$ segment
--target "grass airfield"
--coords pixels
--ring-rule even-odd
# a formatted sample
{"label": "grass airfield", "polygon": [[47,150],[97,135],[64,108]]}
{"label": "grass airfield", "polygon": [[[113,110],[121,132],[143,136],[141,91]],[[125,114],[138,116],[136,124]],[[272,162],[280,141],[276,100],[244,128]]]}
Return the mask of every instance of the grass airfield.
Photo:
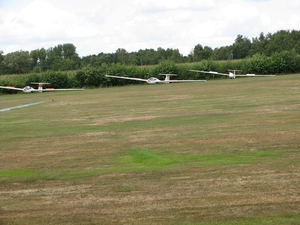
{"label": "grass airfield", "polygon": [[0,112],[0,224],[170,224],[198,225],[211,224],[285,224],[298,225],[300,220],[300,83],[299,74],[271,77],[246,78],[211,80],[206,83],[190,83],[159,85],[138,85],[93,89],[88,89],[83,92],[70,92],[0,95],[1,109],[31,103],[44,101],[43,104]]}

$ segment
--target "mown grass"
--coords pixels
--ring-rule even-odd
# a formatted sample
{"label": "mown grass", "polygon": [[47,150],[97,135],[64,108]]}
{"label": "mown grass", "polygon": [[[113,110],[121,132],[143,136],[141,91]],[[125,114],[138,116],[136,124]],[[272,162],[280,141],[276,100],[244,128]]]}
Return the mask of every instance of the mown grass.
{"label": "mown grass", "polygon": [[278,224],[282,224],[299,225],[300,223],[298,219],[299,219],[299,215],[294,216],[296,215],[283,214],[282,216],[274,216],[256,217],[244,218],[242,219],[232,218],[228,220],[222,221],[205,222],[201,223],[191,223],[193,224],[188,223],[184,223],[181,225],[212,225],[210,224],[219,225],[251,225],[255,224],[266,225]]}
{"label": "mown grass", "polygon": [[[82,92],[65,92],[32,94],[0,95],[1,109],[41,101],[46,103],[0,113],[0,194],[5,197],[0,201],[1,211],[0,219],[7,224],[57,224],[114,224],[295,224],[300,220],[299,211],[299,162],[299,74],[267,78],[223,79],[199,84],[139,85],[120,87],[93,89]],[[88,186],[87,190],[82,188]]]}
{"label": "mown grass", "polygon": [[[240,164],[249,164],[263,162],[265,157],[275,157],[282,156],[282,152],[267,151],[244,154],[232,154],[228,155],[222,154],[198,155],[175,155],[169,152],[154,152],[150,150],[135,149],[116,157],[111,161],[115,164],[113,168],[105,169],[92,169],[81,171],[70,169],[61,169],[48,171],[38,170],[21,169],[17,170],[13,169],[9,170],[0,170],[0,176],[2,179],[0,183],[13,182],[11,181],[25,183],[52,180],[71,180],[92,177],[101,174],[124,172],[149,171],[153,170],[166,169],[174,167],[187,166],[216,166]],[[9,178],[9,180],[5,180],[4,178]]]}

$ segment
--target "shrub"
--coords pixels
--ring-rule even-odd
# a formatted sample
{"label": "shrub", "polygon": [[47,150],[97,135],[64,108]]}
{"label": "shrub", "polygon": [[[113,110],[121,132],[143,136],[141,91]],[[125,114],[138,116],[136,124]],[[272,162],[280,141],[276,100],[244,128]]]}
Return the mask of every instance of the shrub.
{"label": "shrub", "polygon": [[277,74],[290,73],[299,72],[299,57],[295,51],[283,51],[281,52],[272,54],[271,59],[271,63],[270,67],[272,72]]}
{"label": "shrub", "polygon": [[65,88],[70,87],[69,82],[69,81],[67,73],[59,71],[58,72],[52,71],[47,71],[41,75],[41,79],[43,83],[44,82],[50,83],[51,87],[56,88]]}

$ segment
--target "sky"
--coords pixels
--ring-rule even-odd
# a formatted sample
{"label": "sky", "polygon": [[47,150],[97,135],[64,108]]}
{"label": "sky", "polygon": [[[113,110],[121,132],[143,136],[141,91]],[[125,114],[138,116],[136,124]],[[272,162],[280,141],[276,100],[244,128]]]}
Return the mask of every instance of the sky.
{"label": "sky", "polygon": [[136,52],[142,49],[151,49],[166,48],[178,49],[181,55],[187,56],[197,44],[213,48],[232,45],[239,34],[252,40],[253,37],[259,37],[260,33],[275,33],[280,30],[300,30],[300,0],[160,0],[0,0],[0,50],[5,54],[21,50],[30,51],[42,48],[47,49],[61,44],[72,43],[80,57],[102,53],[115,53],[117,49],[124,49],[128,52]]}

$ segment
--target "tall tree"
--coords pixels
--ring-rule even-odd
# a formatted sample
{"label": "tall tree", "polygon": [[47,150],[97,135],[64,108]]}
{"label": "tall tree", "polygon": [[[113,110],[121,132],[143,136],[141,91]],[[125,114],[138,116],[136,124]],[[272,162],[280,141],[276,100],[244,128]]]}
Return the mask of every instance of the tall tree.
{"label": "tall tree", "polygon": [[232,55],[232,46],[223,46],[225,47],[215,48],[213,51],[212,58],[215,60],[228,60],[233,58]]}
{"label": "tall tree", "polygon": [[286,51],[290,51],[297,46],[299,46],[300,38],[299,30],[298,32],[295,31],[291,32],[288,30],[281,30],[271,35],[270,36],[270,41],[269,41],[267,46],[266,47],[266,54],[270,56],[272,54],[276,52]]}
{"label": "tall tree", "polygon": [[234,44],[233,45],[232,54],[234,59],[241,59],[247,57],[250,49],[251,49],[251,41],[247,38],[242,35],[239,34],[236,39]]}
{"label": "tall tree", "polygon": [[201,53],[203,50],[203,48],[201,44],[199,44],[195,46],[192,52],[193,57],[193,61],[195,62],[197,61],[201,61]]}
{"label": "tall tree", "polygon": [[78,57],[78,54],[76,52],[76,48],[73,44],[67,43],[68,44],[63,44],[62,46],[63,56],[64,58],[71,59],[75,57]]}
{"label": "tall tree", "polygon": [[179,51],[180,50],[176,49],[172,51],[172,54],[169,59],[174,62],[176,63],[180,63],[181,61],[182,56]]}
{"label": "tall tree", "polygon": [[251,49],[249,51],[249,55],[251,55],[251,56],[255,54],[264,54],[265,52],[266,46],[268,42],[268,38],[264,36],[264,34],[262,31],[259,36],[259,37],[252,38],[252,42]]}
{"label": "tall tree", "polygon": [[116,51],[115,55],[116,54],[118,61],[119,62],[123,64],[126,64],[127,60],[128,53],[127,52],[125,49],[120,48]]}
{"label": "tall tree", "polygon": [[191,53],[194,63],[195,62],[208,59],[211,57],[212,57],[213,51],[211,47],[207,46],[206,46],[203,48],[201,44],[199,44],[195,46]]}
{"label": "tall tree", "polygon": [[7,66],[9,70],[9,73],[16,73],[20,74],[27,73],[31,71],[31,60],[30,55],[28,51],[24,51],[20,50],[22,51],[18,51],[10,53],[4,56],[4,61]]}
{"label": "tall tree", "polygon": [[4,59],[3,51],[1,49],[0,51],[0,74],[5,74],[6,72],[5,68]]}

